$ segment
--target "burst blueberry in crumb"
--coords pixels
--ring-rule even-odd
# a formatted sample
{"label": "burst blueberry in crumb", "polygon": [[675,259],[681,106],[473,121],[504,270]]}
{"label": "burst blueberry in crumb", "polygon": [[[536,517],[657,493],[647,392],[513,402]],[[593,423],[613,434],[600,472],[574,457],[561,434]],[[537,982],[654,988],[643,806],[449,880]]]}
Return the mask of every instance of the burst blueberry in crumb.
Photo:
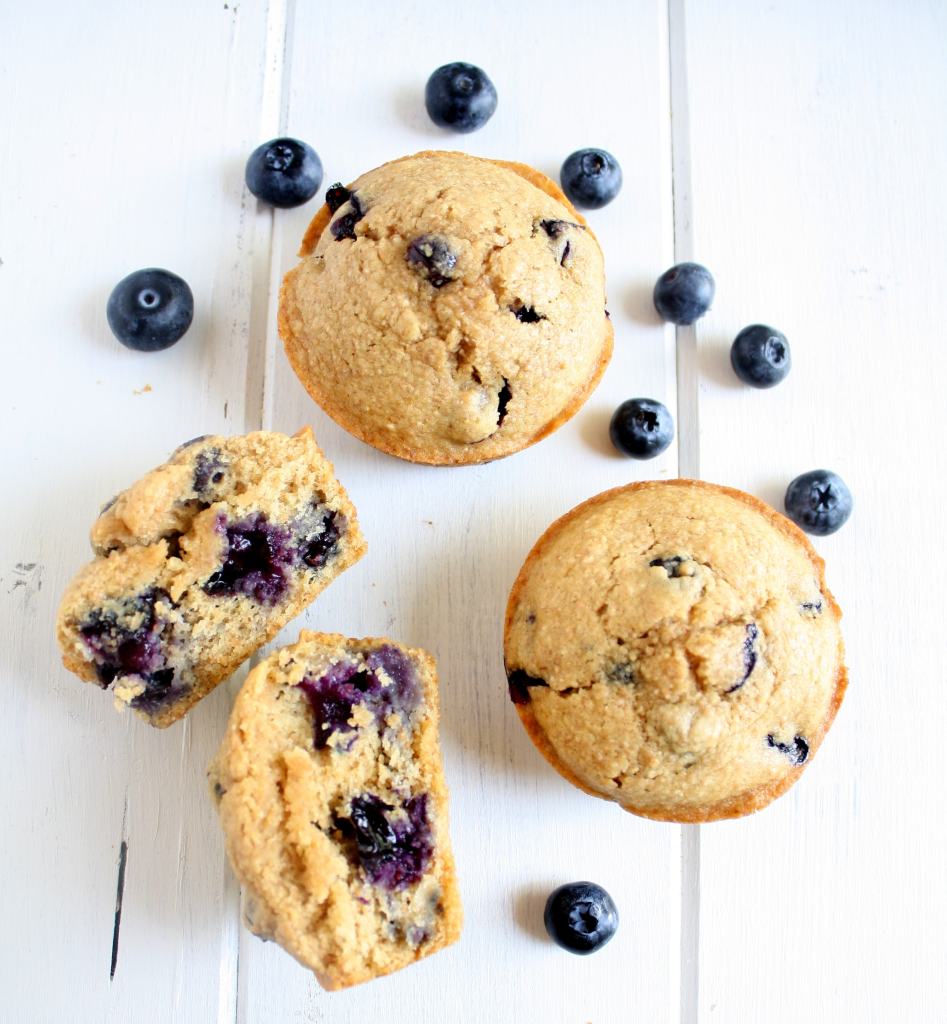
{"label": "burst blueberry in crumb", "polygon": [[355,225],[364,217],[365,213],[356,194],[351,192],[347,201],[352,210],[333,220],[330,224],[330,231],[335,241],[341,241],[345,239],[356,240]]}
{"label": "burst blueberry in crumb", "polygon": [[344,186],[339,181],[330,187],[326,192],[325,201],[330,211],[334,213],[350,199],[352,193]]}
{"label": "burst blueberry in crumb", "polygon": [[226,552],[220,568],[207,579],[203,586],[204,591],[211,595],[231,595],[242,594],[264,605],[274,605],[281,600],[289,586],[287,571],[293,560],[293,553],[290,543],[290,532],[284,527],[269,523],[265,515],[260,513],[238,523],[228,523],[225,517],[218,516],[217,530],[226,537]]}
{"label": "burst blueberry in crumb", "polygon": [[408,264],[435,288],[440,288],[453,280],[457,256],[445,239],[435,235],[422,235],[411,242],[407,247],[406,258]]}
{"label": "burst blueberry in crumb", "polygon": [[548,935],[561,947],[576,954],[585,955],[592,953],[603,947],[615,935],[619,922],[618,910],[612,898],[602,887],[588,881],[582,881],[562,885],[550,894],[545,905],[544,922]]}
{"label": "burst blueberry in crumb", "polygon": [[371,882],[387,891],[398,891],[418,883],[433,855],[433,840],[427,815],[427,794],[411,797],[404,803],[401,814],[394,813],[395,807],[373,794],[368,793],[352,799],[349,817],[337,819],[336,823],[342,833],[354,841],[357,861]]}
{"label": "burst blueberry in crumb", "polygon": [[668,410],[662,403],[646,398],[637,398],[624,401],[613,414],[609,430],[611,440],[617,450],[636,459],[651,459],[667,449],[674,437],[673,420]]}
{"label": "burst blueberry in crumb", "polygon": [[125,346],[136,351],[147,352],[160,351],[173,345],[186,333],[193,319],[194,301],[191,289],[182,278],[164,269],[149,268],[136,271],[121,280],[112,291],[107,304],[107,320],[114,335]]}
{"label": "burst blueberry in crumb", "polygon": [[199,452],[195,460],[195,464],[193,488],[198,495],[204,496],[224,480],[224,465],[219,448],[210,447]]}
{"label": "burst blueberry in crumb", "polygon": [[730,357],[732,368],[741,381],[757,388],[770,388],[782,381],[791,370],[791,355],[788,340],[782,333],[768,326],[757,324],[741,329],[731,345]]}
{"label": "burst blueberry in crumb", "polygon": [[122,625],[115,613],[95,610],[78,629],[93,659],[97,676],[103,688],[110,686],[116,679],[133,676],[141,680],[146,690],[132,701],[133,706],[146,709],[149,702],[159,701],[169,689],[174,678],[174,670],[168,666],[166,649],[162,637],[163,624],[155,608],[156,601],[170,604],[170,598],[166,591],[157,588],[147,590],[128,602],[127,614],[120,616],[136,622],[135,629]]}
{"label": "burst blueberry in crumb", "polygon": [[425,106],[432,121],[437,125],[463,133],[468,133],[483,127],[497,109],[497,92],[491,80],[481,68],[465,62],[454,62],[440,67],[433,72],[427,82],[425,92]]}
{"label": "burst blueberry in crumb", "polygon": [[653,301],[656,310],[664,320],[679,325],[691,325],[710,309],[715,293],[715,282],[707,268],[692,262],[685,262],[671,267],[658,278],[653,293]]}
{"label": "burst blueberry in crumb", "polygon": [[777,741],[774,734],[768,734],[766,738],[767,744],[788,758],[793,765],[801,765],[807,760],[809,752],[809,746],[804,737],[797,735],[788,743]]}
{"label": "burst blueberry in crumb", "polygon": [[784,500],[785,510],[790,519],[807,532],[814,535],[823,536],[835,533],[848,519],[853,509],[853,498],[846,484],[836,473],[820,468],[798,476],[788,486]]}
{"label": "burst blueberry in crumb", "polygon": [[732,693],[743,687],[752,673],[758,659],[758,654],[755,646],[759,631],[755,623],[748,623],[745,628],[745,637],[742,649],[743,672],[739,681],[725,692]]}
{"label": "burst blueberry in crumb", "polygon": [[534,687],[547,687],[548,683],[544,680],[530,675],[522,669],[507,670],[508,688],[510,697],[513,703],[520,704],[530,703],[531,698],[530,689]]}
{"label": "burst blueberry in crumb", "polygon": [[546,319],[545,315],[538,313],[532,306],[520,305],[515,306],[510,306],[511,310],[520,322],[532,324]]}
{"label": "burst blueberry in crumb", "polygon": [[318,190],[322,181],[323,171],[320,159],[312,147],[296,139],[284,137],[272,140],[256,148],[248,159],[245,170],[246,185],[255,197],[275,207],[290,208],[298,206],[310,200]]}
{"label": "burst blueberry in crumb", "polygon": [[664,558],[658,558],[654,559],[649,562],[649,567],[659,567],[663,568],[669,578],[678,578],[682,576],[681,567],[685,560],[682,556],[671,556]]}
{"label": "burst blueberry in crumb", "polygon": [[561,168],[560,181],[566,195],[578,208],[597,209],[609,204],[617,195],[622,186],[622,171],[615,157],[603,149],[588,148],[574,152],[567,157]]}
{"label": "burst blueberry in crumb", "polygon": [[342,533],[343,521],[337,512],[330,510],[326,510],[323,515],[317,531],[303,540],[300,552],[301,560],[309,567],[315,569],[322,568],[337,550]]}

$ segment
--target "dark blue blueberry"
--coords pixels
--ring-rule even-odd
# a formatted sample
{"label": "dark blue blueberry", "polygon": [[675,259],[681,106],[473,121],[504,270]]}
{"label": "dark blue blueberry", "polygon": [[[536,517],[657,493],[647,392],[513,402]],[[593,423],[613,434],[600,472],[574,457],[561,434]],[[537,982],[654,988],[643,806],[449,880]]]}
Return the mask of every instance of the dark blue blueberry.
{"label": "dark blue blueberry", "polygon": [[670,557],[653,559],[649,564],[650,567],[662,567],[670,578],[680,578],[683,574],[681,571],[681,566],[685,560],[682,556],[672,556]]}
{"label": "dark blue blueberry", "polygon": [[563,190],[572,203],[579,208],[597,209],[606,205],[616,197],[622,185],[622,171],[616,159],[608,152],[602,149],[589,148],[577,151],[567,157],[560,170],[560,179]]}
{"label": "dark blue blueberry", "polygon": [[801,609],[805,612],[813,616],[821,615],[823,608],[823,602],[820,600],[815,602],[803,602],[801,605]]}
{"label": "dark blue blueberry", "polygon": [[[165,624],[156,612],[155,605],[158,600],[170,604],[170,598],[166,591],[156,588],[145,591],[129,601],[128,606],[119,616],[110,611],[95,610],[78,630],[92,656],[97,676],[103,688],[107,688],[118,678],[133,676],[141,678],[146,690],[132,701],[133,706],[149,710],[149,704],[157,706],[170,688],[174,677],[174,670],[168,666],[166,649],[162,637]],[[136,623],[132,629],[119,619]]]}
{"label": "dark blue blueberry", "polygon": [[497,427],[502,426],[507,413],[508,404],[512,397],[512,393],[507,379],[503,377],[503,384],[498,394],[498,416]]}
{"label": "dark blue blueberry", "polygon": [[544,915],[544,922],[548,934],[557,944],[568,951],[582,955],[587,955],[601,948],[612,938],[618,928],[619,918],[617,907],[611,897],[602,887],[588,881],[580,881],[561,886],[553,891],[547,899]]}
{"label": "dark blue blueberry", "polygon": [[608,666],[605,673],[606,677],[610,682],[621,685],[632,685],[635,681],[635,674],[633,665],[629,662],[615,662]]}
{"label": "dark blue blueberry", "polygon": [[616,410],[612,417],[609,430],[612,443],[618,451],[637,459],[651,459],[667,449],[674,437],[674,424],[670,413],[662,403],[647,398],[635,398],[623,402]]}
{"label": "dark blue blueberry", "polygon": [[759,631],[755,623],[748,623],[745,629],[745,638],[742,650],[743,672],[741,679],[725,692],[730,693],[737,691],[746,683],[758,660],[758,655],[755,646]]}
{"label": "dark blue blueberry", "polygon": [[440,288],[453,280],[457,256],[445,239],[435,235],[422,235],[411,242],[408,246],[406,256],[408,264],[430,283],[435,288]]}
{"label": "dark blue blueberry", "polygon": [[224,466],[219,448],[210,447],[198,452],[195,462],[193,488],[196,493],[202,496],[208,496],[213,489],[223,481],[225,475]]}
{"label": "dark blue blueberry", "polygon": [[844,481],[836,473],[823,469],[808,472],[797,477],[789,484],[785,496],[784,503],[786,514],[799,526],[808,533],[821,536],[832,534],[846,522],[852,512],[853,498]]}
{"label": "dark blue blueberry", "polygon": [[351,196],[351,191],[344,186],[339,182],[336,182],[327,190],[325,200],[328,207],[331,213],[335,213],[341,206],[348,202]]}
{"label": "dark blue blueberry", "polygon": [[354,840],[356,859],[372,883],[389,891],[400,890],[419,882],[433,854],[433,840],[427,816],[427,794],[412,797],[404,803],[402,816],[389,815],[396,808],[373,794],[368,793],[352,799],[349,817],[335,820],[342,834]]}
{"label": "dark blue blueberry", "polygon": [[300,551],[300,556],[304,564],[314,569],[321,568],[337,551],[343,528],[343,520],[336,511],[327,509],[323,514],[317,529],[303,539]]}
{"label": "dark blue blueberry", "polygon": [[774,748],[789,759],[793,765],[801,765],[807,760],[809,752],[809,746],[804,737],[796,735],[790,743],[778,742],[773,734],[768,734],[766,739],[769,746]]}
{"label": "dark blue blueberry", "polygon": [[757,324],[745,328],[738,333],[731,346],[730,359],[735,373],[743,382],[758,388],[770,388],[782,381],[791,369],[791,355],[788,340],[782,333],[768,326]]}
{"label": "dark blue blueberry", "polygon": [[436,125],[464,133],[472,132],[482,127],[495,112],[497,104],[497,93],[493,84],[483,70],[476,66],[461,61],[440,66],[428,79],[425,91],[425,103],[428,114]]}
{"label": "dark blue blueberry", "polygon": [[330,223],[330,231],[334,239],[338,241],[345,239],[356,240],[355,225],[364,217],[365,213],[356,194],[350,193],[347,203],[351,208],[348,212],[337,218]]}
{"label": "dark blue blueberry", "polygon": [[107,304],[107,320],[114,335],[122,344],[133,350],[146,352],[163,350],[174,344],[186,333],[193,319],[194,303],[192,292],[185,281],[169,271],[157,268],[149,268],[133,272],[118,283],[112,291]]}
{"label": "dark blue blueberry", "polygon": [[582,226],[575,223],[559,219],[545,219],[540,222],[540,225],[548,236],[552,239],[557,239],[566,231],[571,228],[580,229]]}
{"label": "dark blue blueberry", "polygon": [[308,144],[292,138],[278,138],[263,144],[253,151],[246,164],[245,179],[248,188],[255,197],[275,207],[290,208],[298,206],[310,200],[319,189],[323,176],[322,164],[317,154]]}
{"label": "dark blue blueberry", "polygon": [[530,675],[522,669],[507,670],[509,695],[513,703],[520,704],[530,703],[531,698],[530,691],[531,687],[547,687],[548,683],[544,680]]}
{"label": "dark blue blueberry", "polygon": [[690,325],[705,314],[710,308],[715,294],[715,282],[709,271],[697,263],[685,262],[672,267],[659,277],[654,288],[653,299],[655,308],[663,320],[680,325]]}
{"label": "dark blue blueberry", "polygon": [[290,530],[268,522],[265,515],[259,513],[246,520],[229,524],[224,516],[218,516],[217,529],[226,536],[227,550],[220,568],[207,579],[203,586],[204,591],[212,596],[242,594],[264,605],[274,605],[282,599],[288,587],[287,570],[293,561],[294,553],[290,544]]}
{"label": "dark blue blueberry", "polygon": [[509,307],[520,322],[533,324],[547,318],[544,315],[537,312],[532,306],[519,305]]}

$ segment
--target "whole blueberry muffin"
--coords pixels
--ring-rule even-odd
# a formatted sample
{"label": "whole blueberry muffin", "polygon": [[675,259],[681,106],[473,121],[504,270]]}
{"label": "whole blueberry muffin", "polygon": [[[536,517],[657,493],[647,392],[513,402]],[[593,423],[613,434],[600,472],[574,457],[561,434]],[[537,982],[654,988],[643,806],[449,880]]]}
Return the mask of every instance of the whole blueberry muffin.
{"label": "whole blueberry muffin", "polygon": [[183,444],[163,463],[108,503],[91,529],[95,559],[80,570],[63,596],[56,631],[66,667],[84,680],[112,690],[118,707],[129,706],[154,726],[165,727],[179,718],[310,603],[337,576],[360,558],[366,549],[354,509],[307,427],[292,437],[268,431],[233,437],[207,436]]}
{"label": "whole blueberry muffin", "polygon": [[383,451],[412,461],[442,465],[484,462],[514,453],[549,434],[577,411],[600,378],[611,355],[613,332],[606,312],[602,253],[592,232],[552,180],[525,165],[481,159],[455,152],[424,152],[372,169],[347,187],[334,186],[307,231],[299,254],[304,260],[284,278],[278,319],[289,362],[311,395],[333,419],[357,437]]}
{"label": "whole blueberry muffin", "polygon": [[511,699],[536,746],[562,775],[588,793],[615,801],[636,814],[669,821],[700,822],[742,815],[761,808],[790,787],[816,752],[839,707],[846,687],[839,609],[824,582],[823,563],[800,530],[765,504],[742,492],[692,480],[632,484],[600,494],[569,512],[546,531],[529,555],[513,587],[505,618],[505,660]]}
{"label": "whole blueberry muffin", "polygon": [[314,973],[323,987],[337,990],[398,970],[457,940],[462,916],[448,834],[447,797],[438,744],[438,694],[435,662],[424,650],[405,648],[388,639],[347,639],[340,635],[303,632],[298,642],[272,654],[252,671],[236,699],[224,740],[208,774],[233,868],[244,889],[244,917],[249,928],[261,937],[274,939]]}

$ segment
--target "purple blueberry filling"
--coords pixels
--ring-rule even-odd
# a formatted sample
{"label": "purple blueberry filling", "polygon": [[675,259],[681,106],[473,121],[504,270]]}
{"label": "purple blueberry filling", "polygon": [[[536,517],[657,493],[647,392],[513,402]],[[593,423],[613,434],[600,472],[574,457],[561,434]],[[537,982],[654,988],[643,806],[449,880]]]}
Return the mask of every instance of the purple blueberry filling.
{"label": "purple blueberry filling", "polygon": [[801,604],[801,609],[805,612],[813,616],[821,615],[823,608],[823,604],[821,600],[815,602],[805,602]]}
{"label": "purple blueberry filling", "polygon": [[[171,604],[168,593],[158,588],[145,591],[129,601],[127,611],[123,609],[120,615],[96,609],[79,629],[87,648],[93,656],[96,674],[102,687],[107,688],[118,678],[132,676],[139,677],[147,689],[130,703],[135,707],[147,709],[160,705],[170,690],[175,670],[168,666],[162,632],[165,625],[155,610],[157,600]],[[137,622],[134,627],[119,622],[119,617]]]}
{"label": "purple blueberry filling", "polygon": [[516,669],[511,671],[507,670],[508,686],[510,698],[516,704],[522,704],[529,703],[531,699],[530,688],[539,686],[547,688],[548,684],[545,680],[530,675],[522,669]]}
{"label": "purple blueberry filling", "polygon": [[217,517],[217,530],[226,536],[227,548],[223,564],[203,585],[204,591],[211,595],[228,595],[243,594],[265,605],[274,605],[282,599],[288,587],[287,571],[294,559],[294,551],[290,544],[290,531],[284,527],[269,523],[265,515],[260,513],[240,522],[229,524],[223,515]]}
{"label": "purple blueberry filling", "polygon": [[538,313],[532,306],[521,305],[509,307],[519,321],[525,323],[535,323],[546,319],[545,315]]}
{"label": "purple blueberry filling", "polygon": [[352,799],[350,817],[336,820],[343,834],[354,841],[356,858],[360,866],[373,884],[389,891],[397,891],[418,883],[433,855],[433,838],[427,816],[427,795],[423,794],[409,799],[403,806],[404,815],[388,816],[395,808],[375,795],[369,793]]}
{"label": "purple blueberry filling", "polygon": [[773,734],[768,734],[766,738],[767,744],[777,750],[789,759],[793,765],[801,765],[807,760],[809,752],[809,746],[804,737],[798,735],[794,737],[791,743],[778,742]]}
{"label": "purple blueberry filling", "polygon": [[570,228],[580,228],[581,225],[559,219],[545,219],[540,222],[540,225],[549,237],[553,239],[559,238],[564,232]]}
{"label": "purple blueberry filling", "polygon": [[743,667],[743,676],[738,682],[725,692],[730,693],[737,691],[746,683],[757,662],[758,654],[755,648],[755,643],[759,633],[758,627],[753,623],[748,623],[746,627],[746,635],[742,649]]}
{"label": "purple blueberry filling", "polygon": [[[306,677],[299,685],[306,695],[314,713],[314,744],[317,749],[326,748],[332,735],[356,730],[349,722],[354,706],[362,704],[374,715],[377,727],[381,727],[389,714],[397,713],[407,721],[419,705],[421,694],[414,666],[400,650],[389,645],[384,645],[366,655],[364,666],[352,661],[337,662],[318,678]],[[391,682],[384,686],[379,672],[384,672]],[[348,750],[350,742],[339,749]]]}
{"label": "purple blueberry filling", "polygon": [[445,239],[435,235],[422,235],[411,242],[407,248],[406,257],[408,264],[430,283],[435,288],[440,288],[453,280],[453,273],[458,256],[450,247]]}
{"label": "purple blueberry filling", "polygon": [[355,193],[349,193],[348,202],[351,207],[350,211],[331,222],[330,230],[334,239],[338,241],[345,239],[356,240],[355,225],[363,218],[365,214]]}
{"label": "purple blueberry filling", "polygon": [[635,675],[633,665],[629,662],[614,662],[606,669],[606,677],[610,682],[621,685],[632,685],[635,681]]}
{"label": "purple blueberry filling", "polygon": [[212,447],[200,451],[195,460],[193,488],[197,494],[206,497],[209,491],[213,491],[214,487],[223,481],[225,466],[219,449]]}

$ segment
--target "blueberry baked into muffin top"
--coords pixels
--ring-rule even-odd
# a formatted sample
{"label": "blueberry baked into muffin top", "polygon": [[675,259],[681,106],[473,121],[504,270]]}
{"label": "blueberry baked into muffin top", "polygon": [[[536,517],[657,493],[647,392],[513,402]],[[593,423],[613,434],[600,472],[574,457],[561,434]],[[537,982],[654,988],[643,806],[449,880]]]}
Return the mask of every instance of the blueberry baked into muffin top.
{"label": "blueberry baked into muffin top", "polygon": [[292,437],[268,431],[233,437],[207,436],[183,444],[166,461],[109,502],[90,530],[95,557],[72,580],[61,602],[56,630],[65,666],[82,679],[111,690],[119,707],[130,706],[153,726],[169,726],[270,639],[366,550],[355,511],[307,427]]}
{"label": "blueberry baked into muffin top", "polygon": [[274,939],[315,974],[324,988],[341,989],[402,968],[457,940],[461,928],[461,910],[448,834],[446,787],[441,770],[438,736],[439,707],[435,661],[423,650],[406,648],[386,638],[355,639],[303,631],[298,642],[273,653],[250,673],[236,700],[224,739],[209,772],[211,791],[218,808],[230,861],[244,889],[244,921],[257,935]]}
{"label": "blueberry baked into muffin top", "polygon": [[825,583],[822,562],[800,530],[765,504],[739,491],[691,480],[631,484],[596,496],[556,521],[533,547],[511,591],[505,626],[505,661],[511,699],[536,746],[564,777],[589,793],[618,802],[630,812],[664,821],[697,822],[740,816],[762,807],[790,787],[816,752],[841,703],[846,685],[839,609]]}
{"label": "blueberry baked into muffin top", "polygon": [[602,375],[612,350],[612,329],[606,312],[602,252],[592,232],[552,180],[524,165],[482,159],[455,152],[424,152],[383,165],[346,186],[333,186],[302,241],[301,263],[284,278],[279,311],[280,332],[291,365],[313,398],[345,429],[382,451],[417,462],[446,465],[483,462],[511,454],[549,434],[577,411]]}

